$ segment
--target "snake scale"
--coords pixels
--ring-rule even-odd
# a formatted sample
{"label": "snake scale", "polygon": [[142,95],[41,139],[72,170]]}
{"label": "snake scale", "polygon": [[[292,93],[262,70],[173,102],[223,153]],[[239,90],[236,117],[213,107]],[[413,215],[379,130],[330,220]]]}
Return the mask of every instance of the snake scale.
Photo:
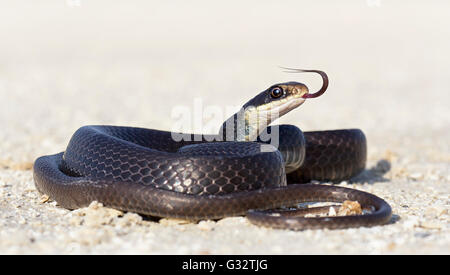
{"label": "snake scale", "polygon": [[[391,207],[382,199],[369,193],[342,187],[313,184],[301,184],[314,180],[335,182],[351,178],[363,170],[366,162],[366,138],[360,129],[304,132],[292,125],[268,126],[272,121],[301,105],[308,98],[319,97],[328,87],[328,77],[324,72],[316,70],[296,70],[293,72],[312,72],[321,74],[324,84],[317,93],[310,93],[306,85],[296,82],[275,84],[262,92],[246,103],[240,111],[225,121],[218,135],[205,135],[183,134],[183,139],[175,141],[173,132],[131,127],[109,126],[83,126],[75,132],[64,152],[38,158],[34,165],[34,180],[38,191],[47,195],[63,207],[73,209],[87,206],[93,201],[98,201],[109,207],[153,216],[180,218],[192,220],[217,219],[229,216],[244,215],[254,224],[276,228],[299,230],[313,228],[344,228],[384,224],[391,219]],[[347,200],[358,201],[364,209],[370,209],[369,213],[358,215],[323,217],[306,217],[302,214],[295,215],[280,207],[291,207],[306,202],[342,202]],[[264,134],[271,139],[264,139]]]}

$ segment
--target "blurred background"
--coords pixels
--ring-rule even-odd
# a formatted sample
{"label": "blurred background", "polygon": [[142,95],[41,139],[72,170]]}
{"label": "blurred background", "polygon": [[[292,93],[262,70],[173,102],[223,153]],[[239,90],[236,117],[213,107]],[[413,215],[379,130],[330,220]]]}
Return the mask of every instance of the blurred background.
{"label": "blurred background", "polygon": [[201,98],[203,105],[240,106],[257,93],[278,82],[297,81],[306,83],[313,91],[321,86],[320,76],[283,73],[279,66],[324,70],[330,77],[330,88],[324,96],[310,101],[282,118],[281,122],[294,124],[305,130],[356,127],[365,130],[373,149],[408,144],[414,146],[437,147],[434,151],[447,159],[450,118],[448,110],[449,99],[450,27],[449,1],[389,1],[385,0],[309,1],[150,1],[52,0],[32,1],[0,1],[0,121],[1,159],[32,162],[39,155],[63,151],[70,137],[78,127],[88,124],[116,124],[170,130],[174,122],[171,116],[172,107],[180,105],[192,106],[195,98]]}

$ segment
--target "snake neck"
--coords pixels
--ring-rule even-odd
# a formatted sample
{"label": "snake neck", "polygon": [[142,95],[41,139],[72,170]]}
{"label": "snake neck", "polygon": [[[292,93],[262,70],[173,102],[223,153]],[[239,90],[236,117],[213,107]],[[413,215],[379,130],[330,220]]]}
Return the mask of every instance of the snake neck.
{"label": "snake neck", "polygon": [[257,108],[252,106],[245,108],[241,108],[240,110],[225,121],[220,129],[219,136],[223,137],[223,141],[256,141],[258,137],[267,126],[275,119],[275,116],[263,116],[259,113]]}
{"label": "snake neck", "polygon": [[[256,141],[257,139],[273,121],[301,105],[305,100],[304,95],[308,93],[307,87],[300,83],[290,82],[275,85],[257,95],[245,104],[240,110],[225,121],[220,129],[219,136],[225,141]],[[273,94],[274,90],[279,93],[275,96]]]}

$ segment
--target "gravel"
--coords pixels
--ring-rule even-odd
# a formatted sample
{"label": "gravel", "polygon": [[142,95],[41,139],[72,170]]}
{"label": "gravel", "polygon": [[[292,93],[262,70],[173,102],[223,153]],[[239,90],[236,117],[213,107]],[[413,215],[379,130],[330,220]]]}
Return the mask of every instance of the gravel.
{"label": "gravel", "polygon": [[[190,4],[180,1],[156,4],[138,0],[134,5],[97,1],[64,2],[42,1],[33,4],[16,1],[0,10],[0,32],[9,34],[0,45],[0,149],[0,254],[339,254],[450,254],[450,123],[448,81],[450,20],[446,14],[450,4],[442,2],[430,6],[417,1],[409,4],[359,1],[345,4],[330,1],[326,4],[288,2],[282,6],[276,2],[230,2],[218,4],[206,1]],[[181,220],[151,218],[106,208],[95,202],[86,208],[70,211],[62,208],[36,191],[32,176],[32,163],[39,156],[63,151],[74,131],[82,125],[93,124],[129,125],[168,130],[178,121],[172,116],[174,108],[185,107],[191,111],[199,101],[206,108],[211,105],[225,112],[225,107],[241,105],[255,94],[274,83],[292,80],[304,81],[313,90],[321,84],[316,76],[284,74],[277,65],[323,69],[330,75],[330,89],[324,96],[307,103],[279,120],[309,130],[355,127],[363,129],[368,139],[368,168],[355,179],[338,185],[374,193],[390,203],[394,214],[390,224],[376,227],[340,230],[307,230],[297,232],[256,227],[240,216],[191,224]],[[202,132],[198,125],[186,123],[187,130]],[[195,122],[195,110],[185,116]],[[204,123],[215,123],[215,119],[205,116]]]}

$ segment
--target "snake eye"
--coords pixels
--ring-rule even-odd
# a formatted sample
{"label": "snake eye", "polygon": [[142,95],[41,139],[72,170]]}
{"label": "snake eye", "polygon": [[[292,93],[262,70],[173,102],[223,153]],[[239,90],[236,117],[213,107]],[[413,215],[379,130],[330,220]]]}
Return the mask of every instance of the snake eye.
{"label": "snake eye", "polygon": [[270,94],[272,98],[278,98],[282,96],[283,94],[283,90],[279,87],[275,87],[271,89]]}

